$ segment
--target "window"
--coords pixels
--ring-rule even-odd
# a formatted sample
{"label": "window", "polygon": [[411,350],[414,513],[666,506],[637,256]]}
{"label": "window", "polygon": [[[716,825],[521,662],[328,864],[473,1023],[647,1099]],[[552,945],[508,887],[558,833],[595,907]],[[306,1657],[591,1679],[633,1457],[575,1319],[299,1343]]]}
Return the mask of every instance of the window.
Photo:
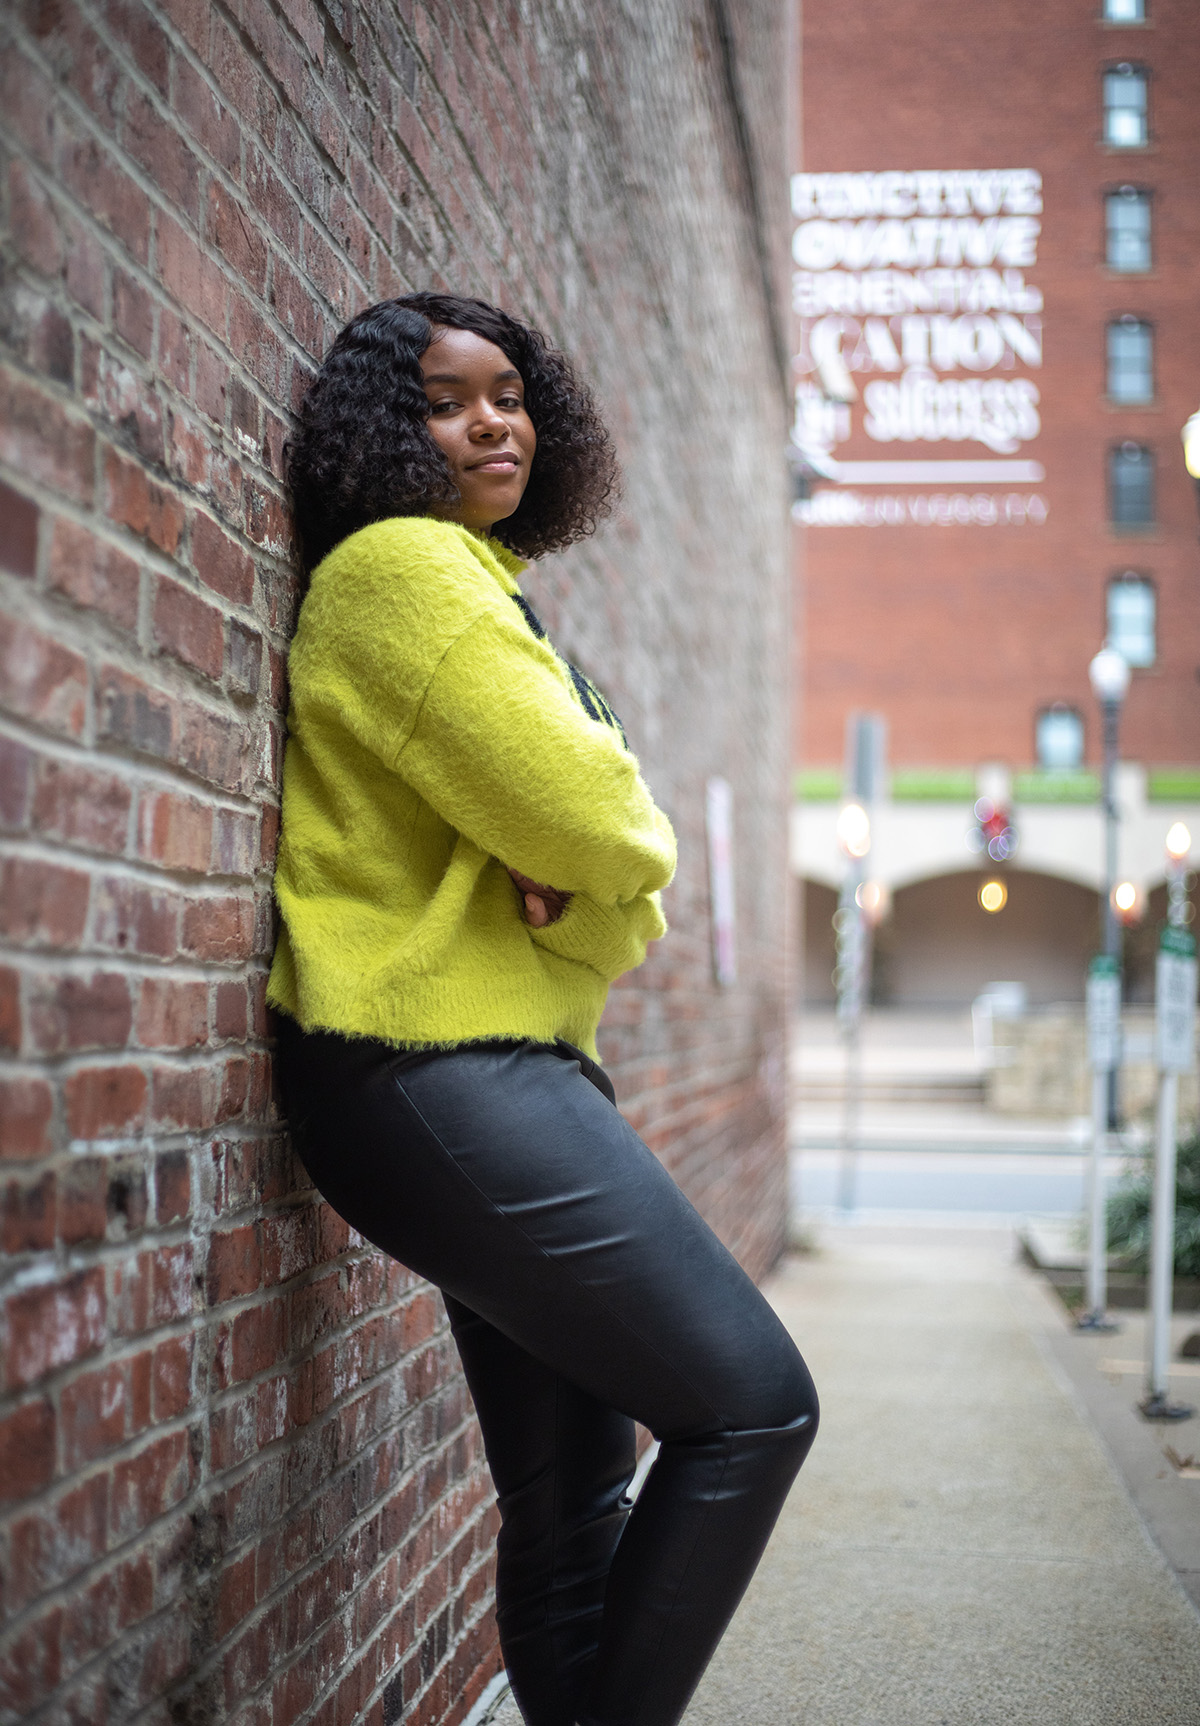
{"label": "window", "polygon": [[1153,665],[1156,657],[1156,595],[1153,583],[1131,571],[1109,582],[1107,593],[1107,644],[1120,653],[1131,667],[1144,668]]}
{"label": "window", "polygon": [[1145,21],[1145,7],[1144,0],[1104,0],[1103,9],[1103,17],[1106,22],[1123,23],[1135,23]]}
{"label": "window", "polygon": [[1084,724],[1079,712],[1059,701],[1038,714],[1035,726],[1037,765],[1044,770],[1076,770],[1082,765],[1084,746]]}
{"label": "window", "polygon": [[1111,401],[1130,404],[1147,404],[1153,400],[1152,330],[1149,324],[1127,313],[1107,326],[1107,393]]}
{"label": "window", "polygon": [[1123,63],[1106,71],[1103,77],[1104,143],[1119,148],[1133,148],[1144,146],[1148,141],[1148,101],[1147,74],[1145,69],[1128,63]]}
{"label": "window", "polygon": [[1152,455],[1146,447],[1126,441],[1109,452],[1109,501],[1110,523],[1115,526],[1142,526],[1154,524],[1154,473]]}
{"label": "window", "polygon": [[1124,272],[1147,271],[1151,266],[1150,227],[1151,205],[1149,192],[1127,185],[1105,195],[1105,261],[1112,269]]}

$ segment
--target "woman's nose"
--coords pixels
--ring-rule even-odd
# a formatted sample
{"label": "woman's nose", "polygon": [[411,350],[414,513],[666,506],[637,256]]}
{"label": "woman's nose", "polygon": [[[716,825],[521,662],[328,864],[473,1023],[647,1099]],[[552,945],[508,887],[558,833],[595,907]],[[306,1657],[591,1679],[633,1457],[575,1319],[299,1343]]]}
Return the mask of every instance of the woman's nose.
{"label": "woman's nose", "polygon": [[479,408],[472,429],[475,435],[493,436],[507,431],[507,423],[501,413],[491,403],[483,403]]}

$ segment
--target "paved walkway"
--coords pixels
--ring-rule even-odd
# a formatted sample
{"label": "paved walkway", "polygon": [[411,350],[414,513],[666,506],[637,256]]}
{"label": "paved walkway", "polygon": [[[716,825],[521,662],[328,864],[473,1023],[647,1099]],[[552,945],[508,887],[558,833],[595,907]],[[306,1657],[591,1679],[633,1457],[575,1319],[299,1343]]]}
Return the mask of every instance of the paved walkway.
{"label": "paved walkway", "polygon": [[[1033,1274],[1014,1265],[1010,1232],[844,1228],[827,1231],[818,1253],[789,1260],[768,1290],[810,1360],[824,1404],[823,1427],[754,1582],[687,1715],[686,1726],[1143,1726],[1200,1726],[1200,1617],[1154,1546],[1061,1364],[1074,1345],[1057,1303]],[[1200,1480],[1164,1479],[1163,1444],[1200,1451],[1200,1419],[1166,1431],[1143,1427],[1129,1439],[1162,1464],[1151,1486],[1178,1523],[1175,1560],[1200,1522]],[[1085,1370],[1097,1371],[1088,1351],[1120,1352],[1124,1340],[1080,1343]],[[510,1700],[495,1718],[496,1726],[521,1726]]]}
{"label": "paved walkway", "polygon": [[[1200,1617],[1160,1557],[1044,1338],[1065,1328],[1056,1301],[1013,1259],[1010,1233],[839,1229],[828,1233],[817,1255],[790,1260],[769,1291],[810,1360],[824,1403],[823,1428],[749,1594],[687,1715],[687,1726],[1142,1726],[1200,1726]],[[1200,1449],[1200,1422],[1189,1422],[1169,1436]],[[1176,1491],[1200,1493],[1200,1482],[1179,1482]]]}

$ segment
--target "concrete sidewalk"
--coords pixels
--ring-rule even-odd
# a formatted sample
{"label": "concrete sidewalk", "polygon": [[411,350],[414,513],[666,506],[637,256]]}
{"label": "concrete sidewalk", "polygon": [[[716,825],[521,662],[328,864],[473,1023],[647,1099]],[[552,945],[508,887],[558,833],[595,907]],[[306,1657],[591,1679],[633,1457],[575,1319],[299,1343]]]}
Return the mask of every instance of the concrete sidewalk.
{"label": "concrete sidewalk", "polygon": [[[1200,1726],[1200,1617],[1154,1547],[1104,1449],[1044,1340],[1066,1326],[1061,1310],[1033,1274],[1014,1264],[1011,1232],[829,1230],[817,1255],[789,1260],[769,1292],[810,1361],[825,1406],[821,1432],[754,1583],[687,1715],[687,1726],[1142,1726]],[[1169,1435],[1190,1448],[1198,1421]],[[1200,1482],[1180,1482],[1178,1491],[1200,1493]]]}
{"label": "concrete sidewalk", "polygon": [[[686,1726],[1143,1726],[1200,1726],[1200,1617],[1157,1551],[1050,1345],[1067,1327],[1061,1307],[1032,1273],[1014,1263],[1012,1232],[843,1228],[827,1230],[818,1253],[789,1260],[767,1290],[810,1361],[823,1401],[823,1427],[754,1582],[686,1716]],[[1162,1441],[1200,1450],[1199,1419],[1167,1433]],[[1177,1480],[1160,1487],[1200,1499],[1200,1481]],[[495,1716],[496,1726],[521,1726],[511,1699]]]}

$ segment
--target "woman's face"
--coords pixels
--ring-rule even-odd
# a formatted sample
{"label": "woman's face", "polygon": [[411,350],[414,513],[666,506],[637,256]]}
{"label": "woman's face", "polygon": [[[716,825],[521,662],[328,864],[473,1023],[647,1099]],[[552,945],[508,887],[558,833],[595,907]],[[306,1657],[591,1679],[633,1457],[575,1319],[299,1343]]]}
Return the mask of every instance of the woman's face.
{"label": "woman's face", "polygon": [[455,503],[436,506],[436,514],[480,533],[489,533],[495,523],[515,513],[526,487],[537,442],[534,427],[524,407],[524,382],[510,360],[499,348],[473,332],[439,326],[420,361],[430,411],[427,428],[445,458],[460,496]]}

